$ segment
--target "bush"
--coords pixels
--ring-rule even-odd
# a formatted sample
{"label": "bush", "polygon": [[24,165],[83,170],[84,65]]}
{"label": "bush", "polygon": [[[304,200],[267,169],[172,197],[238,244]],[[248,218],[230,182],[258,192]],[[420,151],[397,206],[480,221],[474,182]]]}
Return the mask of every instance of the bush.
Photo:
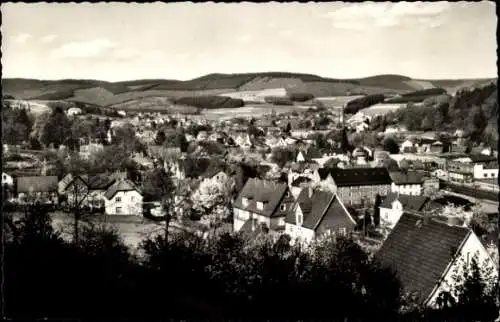
{"label": "bush", "polygon": [[172,103],[180,105],[185,105],[208,109],[229,108],[236,108],[244,106],[244,100],[220,96],[190,96],[188,97],[182,97],[174,99]]}
{"label": "bush", "polygon": [[314,99],[314,95],[309,93],[291,93],[287,96],[289,97],[291,101],[296,102],[303,102]]}
{"label": "bush", "polygon": [[265,102],[270,104],[277,105],[287,105],[285,106],[293,105],[293,104],[292,100],[288,97],[281,97],[271,96],[267,96],[265,97],[264,98]]}
{"label": "bush", "polygon": [[373,95],[368,95],[348,102],[344,110],[345,114],[355,114],[360,110],[379,103],[384,101],[385,97],[383,94],[375,94]]}

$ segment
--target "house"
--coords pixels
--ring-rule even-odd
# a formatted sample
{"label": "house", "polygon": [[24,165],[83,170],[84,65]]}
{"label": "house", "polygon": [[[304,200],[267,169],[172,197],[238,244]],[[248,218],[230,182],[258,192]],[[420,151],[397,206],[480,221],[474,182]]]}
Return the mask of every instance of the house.
{"label": "house", "polygon": [[305,162],[306,160],[303,152],[301,151],[299,151],[296,158],[296,162]]}
{"label": "house", "polygon": [[141,193],[137,187],[128,179],[118,179],[107,189],[104,195],[105,199],[105,208],[106,214],[113,215],[131,215],[142,216],[142,204],[143,198]]}
{"label": "house", "polygon": [[382,221],[386,223],[388,227],[393,228],[396,224],[404,212],[419,212],[424,210],[424,208],[429,201],[428,197],[417,195],[408,195],[396,193],[389,193],[379,206],[380,210],[380,217]]}
{"label": "house", "polygon": [[316,170],[319,169],[319,165],[315,163],[309,162],[301,162],[299,163],[293,163],[290,167],[288,174],[288,183],[289,185],[295,180],[299,177],[303,176],[308,178],[313,179],[313,176]]}
{"label": "house", "polygon": [[[422,194],[424,195],[431,196],[437,193],[440,189],[440,182],[438,178],[435,178],[432,177],[428,178],[424,178],[424,181],[422,187]],[[439,169],[435,171],[443,171]]]}
{"label": "house", "polygon": [[[116,172],[114,173],[84,174],[80,175],[67,174],[58,184],[58,191],[60,195],[65,195],[70,203],[83,197],[82,206],[86,206],[95,209],[104,209],[105,205],[105,194],[110,187],[118,180],[127,178],[127,174],[124,172]],[[74,194],[78,193],[80,196]]]}
{"label": "house", "polygon": [[152,169],[154,166],[154,161],[147,156],[142,153],[135,153],[134,154],[131,159],[139,165],[143,167],[148,169]]}
{"label": "house", "polygon": [[387,134],[391,134],[403,132],[407,132],[407,128],[405,126],[397,125],[391,125],[387,126],[384,133]]}
{"label": "house", "polygon": [[377,168],[362,168],[340,169],[318,169],[314,175],[314,181],[328,189],[332,192],[337,194],[344,204],[351,205],[371,204],[375,201],[376,195],[385,196],[391,191],[391,178],[386,168],[379,167]]}
{"label": "house", "polygon": [[14,180],[12,176],[4,172],[2,172],[2,187],[13,187],[14,184]]}
{"label": "house", "polygon": [[67,113],[68,116],[72,116],[81,114],[82,112],[82,110],[81,109],[76,107],[71,107],[73,108],[69,108],[66,113]]}
{"label": "house", "polygon": [[478,256],[480,266],[483,262],[492,268],[495,275],[499,275],[495,265],[479,239],[471,229],[457,226],[415,214],[404,213],[379,250],[375,255],[375,260],[383,265],[392,268],[401,282],[405,294],[412,294],[419,303],[431,307],[435,307],[437,298],[442,290],[449,290],[453,285],[452,275],[463,266],[464,261],[467,265],[474,255]]}
{"label": "house", "polygon": [[491,161],[484,163],[478,163],[473,165],[473,175],[474,179],[498,179],[499,165],[497,160],[493,160],[495,161]]}
{"label": "house", "polygon": [[27,203],[33,201],[42,203],[47,204],[58,204],[58,180],[57,176],[32,176],[28,177],[17,177],[17,191],[18,201],[21,203]]}
{"label": "house", "polygon": [[444,144],[440,141],[436,141],[432,143],[431,143],[428,149],[428,152],[433,153],[443,153],[445,149],[445,148]]}
{"label": "house", "polygon": [[302,190],[292,208],[285,219],[285,233],[289,235],[292,239],[307,243],[319,237],[332,234],[345,236],[354,230],[356,222],[345,207],[340,199],[336,194],[327,191],[315,190],[309,187]]}
{"label": "house", "polygon": [[235,144],[240,147],[246,149],[250,148],[252,145],[252,143],[248,134],[243,134],[245,135],[238,135],[234,140]]}
{"label": "house", "polygon": [[422,173],[414,172],[415,171],[405,172],[390,172],[390,176],[392,181],[391,186],[391,192],[409,195],[422,195],[422,189],[424,181],[424,177]]}
{"label": "house", "polygon": [[400,151],[404,153],[416,153],[418,144],[412,141],[414,140],[406,139],[400,146]]}
{"label": "house", "polygon": [[285,217],[294,202],[294,199],[288,187],[285,183],[278,183],[266,180],[262,180],[254,178],[249,178],[233,204],[234,216],[233,228],[236,233],[244,228],[249,228],[253,231],[262,224],[272,231],[283,231],[285,228]]}

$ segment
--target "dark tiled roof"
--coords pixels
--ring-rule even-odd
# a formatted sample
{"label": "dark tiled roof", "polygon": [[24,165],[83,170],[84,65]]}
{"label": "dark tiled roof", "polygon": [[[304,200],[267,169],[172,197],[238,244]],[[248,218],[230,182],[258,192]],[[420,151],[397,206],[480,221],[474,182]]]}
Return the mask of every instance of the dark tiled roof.
{"label": "dark tiled roof", "polygon": [[[294,211],[290,211],[285,219],[286,222],[296,224],[296,220],[295,211],[297,207],[300,207],[303,215],[303,227],[310,229],[315,230],[325,216],[346,216],[352,220],[355,225],[355,222],[342,204],[339,198],[334,194],[330,192],[317,190],[312,191],[308,188],[306,188],[301,191],[293,208]],[[312,192],[312,196],[308,195]]]}
{"label": "dark tiled roof", "polygon": [[125,179],[126,180],[118,180],[110,187],[108,189],[105,193],[104,196],[109,200],[113,198],[117,192],[122,191],[129,191],[138,190],[133,183],[129,180]]}
{"label": "dark tiled roof", "polygon": [[[244,209],[265,216],[270,217],[274,215],[279,204],[288,190],[286,183],[278,183],[266,180],[262,180],[255,178],[249,178],[234,203],[233,206],[239,209]],[[257,208],[257,204],[258,200],[264,202],[264,206],[262,210]],[[242,200],[244,197],[248,198],[248,202],[247,206],[244,206]]]}
{"label": "dark tiled roof", "polygon": [[362,168],[340,169],[319,169],[318,172],[322,180],[326,178],[330,173],[337,186],[353,186],[376,185],[382,185],[391,184],[391,178],[386,168],[379,167],[377,168]]}
{"label": "dark tiled roof", "polygon": [[58,192],[58,176],[31,176],[29,177],[17,177],[17,193],[42,192]]}
{"label": "dark tiled roof", "polygon": [[97,190],[105,190],[109,188],[116,180],[116,177],[107,173],[102,173],[98,174],[84,175],[80,176],[89,186],[90,189]]}
{"label": "dark tiled roof", "polygon": [[398,200],[403,205],[403,209],[406,210],[421,211],[425,205],[429,200],[429,198],[425,196],[416,196],[408,195],[393,193],[389,193],[383,201],[380,206],[384,208],[392,208],[392,201]]}
{"label": "dark tiled roof", "polygon": [[412,172],[402,173],[404,172],[391,172],[390,175],[391,179],[396,185],[417,184],[422,184],[424,180],[423,178],[423,174],[422,173]]}
{"label": "dark tiled roof", "polygon": [[458,253],[464,241],[470,233],[469,229],[456,226],[450,226],[432,219],[424,220],[423,216],[412,214],[404,213],[380,249],[375,255],[375,259],[383,265],[388,266],[395,270],[406,292],[417,292],[420,301],[425,301],[429,296],[445,272],[448,265]]}
{"label": "dark tiled roof", "polygon": [[474,163],[488,162],[493,161],[497,161],[497,157],[480,154],[470,154],[469,157],[472,161]]}

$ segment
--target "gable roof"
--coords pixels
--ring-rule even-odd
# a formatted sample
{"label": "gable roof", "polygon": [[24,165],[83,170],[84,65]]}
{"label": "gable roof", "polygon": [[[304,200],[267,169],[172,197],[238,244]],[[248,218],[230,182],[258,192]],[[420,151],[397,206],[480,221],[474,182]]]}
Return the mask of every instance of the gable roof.
{"label": "gable roof", "polygon": [[392,209],[392,204],[396,199],[403,205],[403,209],[406,210],[421,211],[425,205],[430,199],[425,196],[417,196],[401,194],[393,193],[388,193],[387,197],[383,201],[379,207]]}
{"label": "gable roof", "polygon": [[355,221],[339,199],[337,195],[331,192],[327,191],[313,190],[311,198],[309,195],[310,191],[309,188],[304,188],[299,195],[295,204],[292,208],[294,211],[290,211],[285,218],[285,222],[296,225],[296,221],[295,210],[300,206],[303,216],[303,222],[302,227],[314,230],[315,231],[325,216],[331,215],[332,216],[346,216],[356,225]]}
{"label": "gable roof", "polygon": [[393,182],[397,185],[412,184],[422,184],[424,181],[423,177],[424,177],[422,173],[414,172],[415,171],[411,171],[406,173],[400,172],[390,172],[389,174],[391,178],[392,182]]}
{"label": "gable roof", "polygon": [[117,192],[124,191],[134,191],[134,190],[139,192],[137,188],[135,186],[130,180],[126,179],[122,179],[120,180],[116,180],[108,189],[105,193],[104,195],[106,199],[110,200],[111,199],[115,196]]}
{"label": "gable roof", "polygon": [[330,173],[337,186],[353,186],[376,185],[384,185],[391,184],[392,180],[386,168],[380,167],[374,168],[358,168],[342,169],[338,168],[330,169],[319,169],[318,172],[319,175],[322,180],[329,175]]}
{"label": "gable roof", "polygon": [[[233,206],[239,209],[243,209],[268,217],[275,215],[276,210],[288,189],[287,185],[284,183],[279,183],[271,181],[254,178],[249,178],[235,201],[234,200]],[[262,210],[257,208],[257,201],[265,202]],[[249,203],[245,206],[243,205],[243,198],[247,198]]]}
{"label": "gable roof", "polygon": [[420,215],[404,213],[375,256],[375,260],[383,265],[391,267],[396,273],[402,284],[403,288],[406,292],[417,292],[418,299],[422,302],[426,301],[440,281],[441,277],[445,274],[448,266],[459,252],[464,242],[472,230],[462,227],[449,225],[430,218],[425,219]]}
{"label": "gable roof", "polygon": [[485,162],[496,161],[498,157],[492,156],[481,154],[471,154],[467,157],[469,157],[473,163],[483,163]]}
{"label": "gable roof", "polygon": [[29,176],[25,177],[17,177],[17,193],[42,192],[54,192],[58,191],[58,176]]}

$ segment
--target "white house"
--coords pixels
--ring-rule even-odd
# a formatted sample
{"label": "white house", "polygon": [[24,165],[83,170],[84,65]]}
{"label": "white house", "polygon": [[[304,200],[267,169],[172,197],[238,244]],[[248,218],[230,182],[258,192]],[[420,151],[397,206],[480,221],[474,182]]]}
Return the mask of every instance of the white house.
{"label": "white house", "polygon": [[415,172],[409,172],[405,173],[401,172],[390,172],[390,176],[392,181],[391,186],[391,191],[394,193],[398,193],[408,195],[413,195],[417,196],[422,194],[422,189],[424,181],[424,178],[422,174]]}
{"label": "white house", "polygon": [[383,200],[379,207],[380,209],[380,216],[381,222],[385,223],[389,228],[393,228],[399,220],[403,213],[409,211],[422,211],[428,202],[430,198],[423,196],[413,196],[395,193],[389,193],[387,197]]}
{"label": "white house", "polygon": [[132,182],[126,179],[122,179],[116,181],[112,186],[108,188],[105,194],[105,208],[106,214],[113,215],[131,215],[142,216],[143,211],[142,204],[143,199],[142,195]]}
{"label": "white house", "polygon": [[260,227],[264,226],[271,231],[283,231],[285,228],[285,218],[295,200],[292,195],[286,184],[272,181],[249,178],[233,204],[234,217],[233,218],[233,230],[236,232],[241,231],[251,233],[256,231]]}
{"label": "white house", "polygon": [[484,164],[482,163],[476,164],[474,164],[473,169],[473,173],[474,179],[494,179],[498,178],[498,174],[499,170],[498,161],[495,161]]}
{"label": "white house", "polygon": [[2,172],[2,187],[8,186],[6,187],[12,187],[14,183],[13,177],[8,174],[4,172]]}
{"label": "white house", "polygon": [[76,107],[71,107],[73,108],[69,108],[66,113],[67,113],[68,116],[78,115],[82,113],[82,110],[81,109]]}
{"label": "white house", "polygon": [[314,190],[311,188],[303,188],[291,210],[285,218],[285,233],[289,235],[294,242],[297,241],[307,244],[319,237],[330,234],[345,236],[354,230],[356,222],[337,195],[327,191]]}
{"label": "white house", "polygon": [[494,277],[498,278],[498,269],[480,240],[471,229],[454,225],[450,222],[443,222],[435,219],[414,214],[404,213],[379,250],[375,255],[375,260],[383,265],[392,268],[401,282],[404,292],[413,294],[419,303],[431,307],[435,307],[437,298],[442,291],[455,287],[452,276],[457,272],[459,273],[464,264],[469,265],[473,256],[477,256],[480,265],[486,265],[492,269]]}

